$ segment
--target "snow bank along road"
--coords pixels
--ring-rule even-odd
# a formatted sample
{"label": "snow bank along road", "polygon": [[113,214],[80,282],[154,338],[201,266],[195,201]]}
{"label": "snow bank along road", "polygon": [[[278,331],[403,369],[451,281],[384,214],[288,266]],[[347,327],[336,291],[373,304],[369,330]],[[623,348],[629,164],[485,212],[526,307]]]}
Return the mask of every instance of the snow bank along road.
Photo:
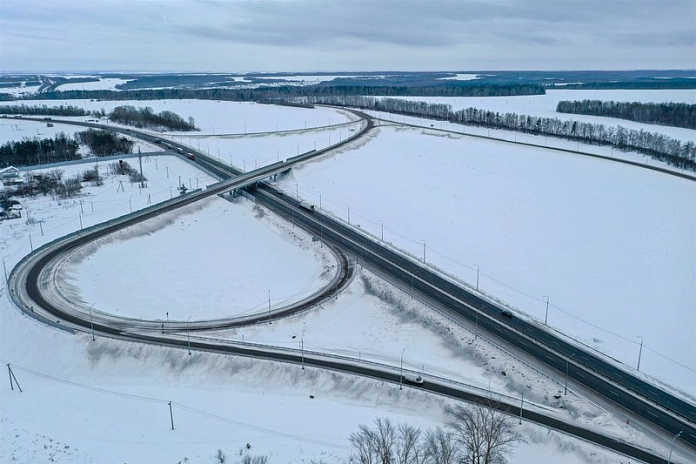
{"label": "snow bank along road", "polygon": [[[694,428],[694,407],[636,378],[594,355],[549,334],[535,325],[516,318],[509,318],[501,314],[501,308],[472,294],[417,262],[383,246],[354,229],[318,212],[308,212],[300,208],[297,200],[286,197],[275,189],[263,183],[248,190],[260,202],[294,220],[326,241],[335,243],[352,253],[366,263],[399,281],[406,287],[473,321],[477,318],[479,325],[563,373],[567,367],[569,376],[670,432],[683,431],[683,439],[692,444],[696,444],[696,432]],[[238,184],[232,180],[222,182],[205,192],[212,194],[232,189],[236,185],[243,185],[242,181],[256,182],[289,165],[275,166],[282,163],[275,164],[240,176]],[[105,326],[96,327],[102,332],[151,342],[186,345],[186,341],[127,332]],[[635,455],[646,452],[636,449],[629,453],[602,440],[601,444],[649,462],[663,462],[660,458]],[[29,283],[16,278],[19,273],[14,268],[11,279],[15,297],[28,288]],[[268,357],[299,362],[299,355],[259,354],[260,350],[246,350],[247,355]],[[214,170],[224,177],[240,173],[223,165],[203,166]],[[214,348],[213,344],[192,341],[190,346],[231,352],[229,346]],[[331,367],[352,372],[358,369],[333,361]],[[84,315],[74,323],[86,328],[90,327],[90,320]],[[176,206],[168,204],[151,208],[157,214]],[[195,153],[201,164],[212,161],[200,153]],[[395,374],[382,373],[379,377],[392,381]],[[31,303],[19,302],[20,306],[30,309]],[[437,392],[433,384],[422,387]],[[369,119],[364,131],[373,126]],[[141,136],[132,130],[129,135]],[[102,127],[98,125],[79,123],[83,125]],[[153,136],[141,134],[153,141]],[[235,348],[242,355],[243,349]],[[590,439],[586,430],[585,438]],[[195,193],[186,199],[201,193]]]}

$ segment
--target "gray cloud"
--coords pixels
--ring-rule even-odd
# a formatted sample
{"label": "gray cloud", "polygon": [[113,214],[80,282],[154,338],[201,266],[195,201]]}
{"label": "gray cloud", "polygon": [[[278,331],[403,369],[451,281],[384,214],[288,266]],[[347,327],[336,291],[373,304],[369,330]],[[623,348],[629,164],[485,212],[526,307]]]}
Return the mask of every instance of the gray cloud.
{"label": "gray cloud", "polygon": [[238,71],[301,70],[362,70],[503,69],[694,68],[696,1],[678,0],[662,2],[638,0],[464,0],[396,1],[392,0],[352,1],[254,1],[102,0],[94,3],[81,0],[0,0],[0,69],[9,70],[85,69]]}

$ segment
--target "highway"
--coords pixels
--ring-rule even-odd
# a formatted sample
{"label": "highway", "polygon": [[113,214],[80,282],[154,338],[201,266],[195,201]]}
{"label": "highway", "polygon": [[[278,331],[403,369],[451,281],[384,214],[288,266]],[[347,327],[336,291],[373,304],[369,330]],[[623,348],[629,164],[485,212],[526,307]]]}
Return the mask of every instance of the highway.
{"label": "highway", "polygon": [[[394,251],[357,230],[317,211],[311,213],[299,207],[299,201],[289,197],[262,182],[247,189],[256,200],[304,227],[322,239],[347,251],[358,259],[430,300],[473,322],[477,315],[479,327],[505,340],[564,374],[567,364],[570,377],[594,390],[608,399],[630,410],[672,433],[683,431],[682,438],[692,444],[696,443],[696,435],[693,427],[694,407],[628,374],[595,355],[550,334],[540,327],[516,317],[510,319],[501,315],[501,308],[467,291],[464,287],[438,274],[420,262]],[[213,186],[204,192],[215,194],[255,183],[288,167],[290,160],[243,174],[196,152],[196,162],[210,170],[216,170],[222,176],[239,175]],[[104,325],[97,328],[102,333],[132,338],[144,337]],[[643,451],[636,448],[629,455],[648,462],[665,462],[658,457],[637,456]],[[24,289],[30,290],[32,279],[38,279],[39,270],[28,272]],[[180,341],[151,336],[162,343],[182,345]],[[89,320],[77,318],[71,322],[84,327],[89,327]],[[155,214],[160,214],[178,206],[166,205],[160,209],[155,209]],[[48,301],[40,301],[40,306],[49,311],[55,310]],[[304,154],[293,161],[297,163],[318,154]],[[350,371],[347,367],[334,364],[332,368]],[[201,198],[203,193],[194,193],[186,198]],[[628,379],[627,386],[633,393],[627,392],[621,384]],[[42,299],[34,288],[32,298]],[[114,224],[114,230],[127,224]],[[41,261],[33,269],[41,268]],[[186,152],[195,152],[187,147]],[[58,311],[57,317],[64,316]],[[386,380],[392,379],[383,375]]]}

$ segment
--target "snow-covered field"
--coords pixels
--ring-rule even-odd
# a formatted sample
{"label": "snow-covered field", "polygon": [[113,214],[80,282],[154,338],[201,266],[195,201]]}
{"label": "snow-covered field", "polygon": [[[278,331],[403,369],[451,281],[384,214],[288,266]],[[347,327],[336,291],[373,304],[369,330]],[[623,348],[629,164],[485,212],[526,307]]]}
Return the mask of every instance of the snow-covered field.
{"label": "snow-covered field", "polygon": [[[121,316],[154,319],[186,320],[189,315],[194,320],[241,316],[268,311],[268,297],[273,308],[284,306],[308,296],[330,282],[335,272],[335,261],[325,249],[312,246],[311,237],[282,223],[248,201],[239,200],[234,203],[214,197],[166,216],[147,221],[114,234],[87,247],[71,257],[59,273],[62,286],[85,302],[93,303],[99,311]],[[114,289],[118,289],[118,297],[114,298]]]}
{"label": "snow-covered field", "polygon": [[695,273],[696,188],[692,182],[634,167],[533,148],[414,129],[383,127],[370,141],[357,148],[297,168],[280,183],[291,193],[299,183],[300,195],[322,205],[347,221],[350,207],[351,222],[380,239],[383,222],[385,240],[421,259],[426,248],[426,261],[476,286],[477,266],[481,267],[479,289],[544,323],[547,294],[550,300],[548,324],[633,367],[637,362],[640,338],[644,336],[641,370],[679,388],[692,397],[696,395],[696,348],[693,329],[696,323],[694,292]]}
{"label": "snow-covered field", "polygon": [[[193,117],[197,126],[202,130],[195,135],[247,134],[257,132],[286,131],[320,127],[345,123],[354,119],[346,112],[320,107],[314,109],[295,107],[259,104],[248,102],[238,102],[207,100],[174,100],[110,101],[74,100],[32,100],[23,102],[28,105],[47,106],[71,105],[94,111],[103,110],[108,113],[118,106],[131,105],[137,107],[151,107],[156,112],[171,111],[186,119]],[[14,104],[13,102],[0,102],[1,105]]]}
{"label": "snow-covered field", "polygon": [[86,91],[95,90],[118,90],[115,85],[117,85],[126,83],[134,79],[108,78],[99,78],[98,81],[79,83],[70,83],[61,85],[57,87],[56,91],[84,90]]}
{"label": "snow-covered field", "polygon": [[[695,218],[682,211],[696,211],[693,183],[626,166],[542,150],[419,130],[382,127],[373,138],[293,171],[280,184],[319,204],[346,219],[350,207],[351,222],[379,238],[383,221],[385,240],[421,257],[425,246],[427,261],[475,285],[478,264],[481,289],[543,322],[545,295],[551,295],[549,323],[631,364],[637,356],[637,334],[645,337],[641,369],[693,394],[693,373],[655,355],[664,348],[669,356],[693,367],[693,291]],[[296,366],[154,347],[60,332],[21,315],[8,300],[5,287],[0,292],[0,363],[11,363],[25,393],[10,392],[6,381],[0,388],[0,462],[117,462],[213,462],[219,448],[234,462],[243,453],[269,455],[271,463],[345,462],[349,434],[378,416],[423,427],[443,425],[442,399],[394,385]],[[74,268],[72,277],[96,308],[116,309],[129,296],[107,290],[104,280],[127,280],[135,295],[144,298],[160,320],[170,304],[233,300],[236,284],[259,288],[265,302],[269,267],[300,269],[289,289],[316,281],[321,261],[292,227],[268,216],[261,218],[251,204],[214,199],[202,209],[177,216],[170,227],[124,236],[103,246]],[[545,404],[561,386],[509,358],[462,328],[448,329],[439,316],[386,290],[391,287],[368,273],[359,276],[337,300],[295,317],[216,336],[296,348],[302,332],[306,350],[324,351],[396,365],[403,348],[405,367],[514,395],[531,383],[530,401]],[[85,227],[174,196],[179,179],[194,188],[214,181],[176,156],[145,157],[146,190],[111,176],[102,187],[86,187],[82,201],[36,198],[25,202],[31,219],[0,222],[0,252],[9,269],[33,247]],[[627,459],[525,422],[521,430],[528,443],[516,447],[511,463],[619,463]],[[605,415],[572,394],[565,400],[585,423],[636,443],[648,439],[618,416]],[[297,137],[335,136],[336,128],[281,135],[222,138],[221,153],[254,153],[258,147],[291,147]],[[185,281],[200,280],[188,273],[211,266],[221,272],[207,274],[200,296]],[[226,113],[237,122],[254,106],[281,111],[302,109],[249,104]],[[167,296],[147,289],[150,274],[169,281]],[[623,336],[619,338],[568,315],[576,316]],[[211,116],[204,127],[193,113],[203,131],[220,128]],[[259,124],[275,116],[251,109]],[[66,176],[93,166],[66,166]],[[148,256],[147,265],[126,262],[136,256]],[[673,317],[663,320],[656,308],[669,308]],[[215,286],[224,281],[235,283],[215,294]],[[175,429],[171,430],[168,401],[172,401]],[[216,143],[217,138],[204,137],[191,144]],[[249,254],[264,258],[250,265]],[[305,129],[301,119],[293,129]],[[156,102],[133,102],[143,107]]]}
{"label": "snow-covered field", "polygon": [[[0,362],[10,363],[24,393],[11,391],[7,381],[0,386],[0,462],[117,463],[155,463],[188,462],[195,464],[216,463],[215,456],[220,449],[231,462],[237,462],[243,454],[268,456],[271,464],[323,462],[327,464],[345,462],[349,452],[348,436],[361,424],[370,424],[377,416],[425,428],[441,426],[445,419],[442,409],[445,400],[405,388],[401,393],[395,385],[323,371],[256,360],[201,353],[188,356],[185,350],[168,349],[98,338],[94,343],[87,334],[72,336],[23,317],[10,306],[3,291],[0,310],[3,318]],[[525,422],[519,429],[527,441],[515,448],[512,463],[621,463],[627,460],[605,450]],[[171,400],[174,431],[168,405]]]}
{"label": "snow-covered field", "polygon": [[247,135],[210,136],[164,134],[163,137],[188,145],[203,152],[225,163],[231,164],[245,171],[252,170],[314,149],[320,150],[347,138],[353,135],[360,127],[360,122],[349,125],[266,134]]}
{"label": "snow-covered field", "polygon": [[[268,455],[273,463],[323,461],[328,463],[344,461],[348,453],[348,436],[362,423],[370,423],[377,415],[427,428],[443,424],[442,400],[407,389],[400,394],[394,385],[314,370],[208,354],[185,355],[185,351],[150,347],[100,338],[94,343],[88,335],[70,336],[21,315],[8,300],[5,287],[0,292],[0,343],[2,363],[10,363],[25,393],[18,394],[3,383],[0,398],[1,462],[172,462],[185,459],[195,463],[211,462],[219,449],[231,459],[242,453]],[[2,222],[2,255],[9,268],[30,250],[26,241],[31,231],[34,247],[79,228],[80,202],[37,198],[25,203],[33,222],[27,224],[24,219]],[[621,458],[597,448],[526,423],[521,429],[528,442],[515,450],[515,462],[621,462]],[[87,187],[82,203],[85,226],[147,204],[136,187],[124,182],[127,192],[121,192],[118,180],[109,177],[103,187]],[[167,183],[181,175],[211,181],[192,166],[174,157],[160,156],[144,162],[145,175],[149,178],[149,191],[167,194]],[[265,224],[273,233],[264,235],[267,242],[284,242],[293,230],[274,221]],[[249,271],[247,264],[230,269],[229,279],[240,278]],[[66,166],[66,176],[91,166]],[[208,220],[215,220],[210,206],[199,213]],[[175,430],[171,430],[168,402],[172,400]],[[222,208],[250,208],[217,200]],[[100,273],[119,273],[118,267],[109,266]],[[46,235],[41,237],[36,221],[41,221]],[[112,301],[124,296],[119,292],[111,292]],[[250,223],[264,222],[245,214]],[[166,252],[162,243],[154,249]],[[195,213],[188,220],[201,220]]]}
{"label": "snow-covered field", "polygon": [[660,133],[684,141],[696,141],[696,130],[635,122],[623,119],[564,113],[556,113],[556,107],[559,101],[566,100],[591,100],[641,102],[651,102],[660,103],[667,102],[696,103],[696,90],[547,90],[546,95],[539,95],[504,97],[398,97],[410,100],[449,104],[455,110],[472,107],[503,113],[512,112],[542,117],[558,118],[564,120],[572,120],[583,121],[611,126],[620,126],[627,128]]}

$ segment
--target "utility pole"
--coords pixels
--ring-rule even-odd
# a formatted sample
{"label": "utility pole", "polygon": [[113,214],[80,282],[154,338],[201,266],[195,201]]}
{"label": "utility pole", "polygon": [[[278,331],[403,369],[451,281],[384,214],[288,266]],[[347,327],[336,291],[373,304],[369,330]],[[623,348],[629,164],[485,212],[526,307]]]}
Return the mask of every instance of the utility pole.
{"label": "utility pole", "polygon": [[636,337],[641,339],[640,344],[639,354],[638,359],[637,370],[640,371],[640,365],[642,352],[643,340],[643,336],[638,336]]}
{"label": "utility pole", "polygon": [[145,188],[144,184],[144,180],[142,166],[142,161],[141,150],[139,146],[138,148],[138,154],[140,170],[140,186],[141,188]]}
{"label": "utility pole", "polygon": [[384,225],[383,220],[380,220],[381,224],[381,240],[383,243],[384,239]]}
{"label": "utility pole", "polygon": [[522,391],[521,402],[519,420],[519,425],[522,425],[522,418],[524,399],[524,391]]}
{"label": "utility pole", "polygon": [[304,337],[305,329],[303,328],[301,339],[301,344],[302,362],[302,370],[304,370],[304,354],[303,341]]}
{"label": "utility pole", "polygon": [[191,355],[190,339],[190,335],[189,324],[191,316],[189,316],[189,318],[187,320],[187,338],[188,350],[188,354]]}
{"label": "utility pole", "polygon": [[14,390],[14,386],[13,381],[14,379],[14,383],[16,383],[21,394],[23,391],[16,378],[16,377],[13,372],[9,363],[7,364],[8,370],[8,374],[10,382],[11,388],[11,390]]}
{"label": "utility pole", "polygon": [[271,304],[270,289],[268,289],[268,313],[269,325],[271,322]]}
{"label": "utility pole", "polygon": [[92,303],[89,308],[90,314],[90,320],[92,335],[92,341],[95,341],[94,329],[92,311],[92,307],[93,307],[95,303]]}
{"label": "utility pole", "polygon": [[172,403],[170,400],[168,403],[170,412],[171,428],[173,431],[174,429],[173,414],[172,407]]}
{"label": "utility pole", "polygon": [[405,347],[402,351],[401,355],[400,370],[399,389],[402,390],[403,378],[403,356],[405,351]]}
{"label": "utility pole", "polygon": [[548,316],[549,302],[549,296],[544,295],[543,298],[546,298],[546,307],[545,316],[545,320],[544,324],[547,325]]}
{"label": "utility pole", "polygon": [[568,373],[569,369],[569,362],[572,357],[576,355],[575,354],[574,352],[566,361],[566,373],[565,380],[564,395],[567,395]]}
{"label": "utility pole", "polygon": [[421,240],[423,241],[423,261],[425,264],[426,260],[426,242],[425,240]]}
{"label": "utility pole", "polygon": [[474,266],[475,266],[477,270],[476,285],[476,291],[480,290],[479,289],[479,283],[480,269],[479,265],[475,264]]}
{"label": "utility pole", "polygon": [[5,259],[4,257],[2,258],[3,268],[4,274],[6,283],[10,283],[9,282],[7,271],[6,268]]}
{"label": "utility pole", "polygon": [[670,451],[667,464],[671,464],[671,458],[674,445],[674,443],[678,437],[682,434],[682,431],[680,431],[672,438],[671,442]]}

